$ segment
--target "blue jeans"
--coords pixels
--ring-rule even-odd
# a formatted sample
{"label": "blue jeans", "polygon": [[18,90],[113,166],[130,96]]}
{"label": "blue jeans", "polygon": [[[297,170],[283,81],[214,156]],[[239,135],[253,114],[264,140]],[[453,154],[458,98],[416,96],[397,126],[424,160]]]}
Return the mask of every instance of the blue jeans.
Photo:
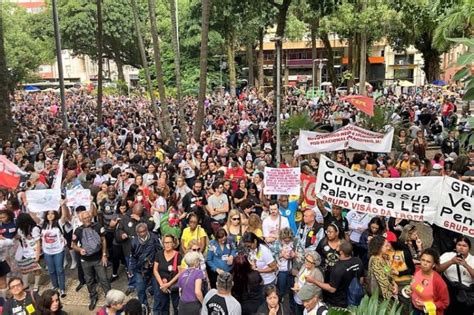
{"label": "blue jeans", "polygon": [[169,293],[165,293],[160,290],[160,287],[156,279],[153,277],[152,281],[153,289],[154,300],[153,311],[153,315],[169,315],[169,309],[170,297],[173,304],[174,314],[178,314],[179,296],[179,292]]}
{"label": "blue jeans", "polygon": [[136,289],[138,298],[141,304],[144,305],[148,306],[147,296],[146,291],[148,287],[150,284],[150,278],[153,276],[150,271],[149,275],[144,277],[142,273],[140,272],[134,272],[132,279],[134,279],[134,285]]}
{"label": "blue jeans", "polygon": [[65,251],[61,251],[63,252],[54,255],[44,254],[44,257],[46,261],[53,286],[53,287],[58,288],[65,291],[65,277],[63,265]]}
{"label": "blue jeans", "polygon": [[293,296],[293,292],[291,289],[294,283],[294,276],[288,271],[279,271],[278,275],[277,276],[277,285],[279,298],[280,302],[284,300],[283,299],[288,292],[288,294],[290,310],[295,311],[295,302]]}

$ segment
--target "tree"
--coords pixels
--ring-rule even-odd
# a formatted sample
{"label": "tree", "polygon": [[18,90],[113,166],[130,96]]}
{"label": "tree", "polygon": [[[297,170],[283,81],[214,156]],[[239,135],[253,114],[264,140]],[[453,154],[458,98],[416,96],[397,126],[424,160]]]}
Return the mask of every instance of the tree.
{"label": "tree", "polygon": [[453,43],[447,41],[447,38],[456,36],[460,34],[469,38],[474,34],[474,4],[472,0],[460,0],[455,2],[456,5],[454,5],[447,9],[444,15],[439,19],[440,21],[434,32],[433,41],[436,48],[443,49]]}
{"label": "tree", "polygon": [[172,44],[174,56],[174,69],[176,84],[176,92],[178,115],[178,120],[181,131],[182,141],[187,142],[187,131],[186,119],[184,109],[182,105],[182,97],[181,74],[181,63],[179,41],[179,37],[177,15],[176,0],[169,0],[170,4],[171,25],[172,35]]}
{"label": "tree", "polygon": [[168,101],[166,98],[165,86],[163,76],[163,70],[162,66],[159,39],[156,22],[156,13],[155,0],[148,0],[149,15],[150,21],[153,46],[154,58],[156,70],[156,78],[158,85],[159,94],[162,112],[163,124],[165,134],[163,135],[171,140],[172,145],[174,145],[174,139],[172,136],[172,131],[170,118],[168,106]]}
{"label": "tree", "polygon": [[54,61],[54,48],[51,11],[42,13],[38,16],[28,14],[25,9],[14,4],[7,4],[3,3],[2,5],[4,44],[8,73],[8,88],[10,92],[13,92],[18,83],[38,79],[34,73],[42,63],[48,63]]}
{"label": "tree", "polygon": [[9,93],[8,89],[9,83],[9,74],[7,66],[6,58],[6,54],[4,42],[4,10],[3,5],[0,1],[0,127],[0,139],[6,140],[10,138],[12,129],[11,122],[12,122],[11,115],[11,110],[9,98]]}
{"label": "tree", "polygon": [[148,63],[145,51],[145,46],[143,41],[143,37],[141,31],[137,5],[136,0],[131,0],[131,6],[134,22],[138,40],[138,44],[142,61],[143,71],[144,69],[150,100],[150,105],[153,112],[156,118],[160,132],[162,136],[166,136],[166,130],[165,130],[158,110],[156,105],[156,101],[153,93],[153,89],[151,81],[150,73],[149,72]]}
{"label": "tree", "polygon": [[404,51],[409,45],[413,45],[422,54],[424,61],[423,69],[425,73],[427,81],[431,82],[438,79],[441,71],[440,66],[440,56],[449,49],[449,45],[443,45],[443,47],[437,47],[434,43],[434,39],[435,31],[446,13],[451,7],[455,7],[457,0],[444,1],[440,0],[391,0],[391,7],[401,13],[401,22],[404,27],[398,28],[392,28],[387,33],[392,47],[398,51]]}
{"label": "tree", "polygon": [[200,62],[200,73],[199,86],[198,105],[196,119],[196,124],[194,130],[194,135],[195,139],[200,139],[200,137],[204,121],[204,101],[206,96],[207,76],[207,65],[208,51],[209,29],[209,25],[211,6],[211,0],[202,0],[202,16],[201,39]]}
{"label": "tree", "polygon": [[97,112],[98,124],[102,124],[102,108],[103,86],[103,42],[102,37],[103,33],[102,12],[102,0],[96,0],[97,12],[97,36],[96,34],[97,42],[97,52],[98,72],[97,101]]}
{"label": "tree", "polygon": [[[114,61],[118,69],[118,79],[124,81],[123,65],[131,65],[135,67],[140,67],[140,53],[138,47],[138,41],[134,26],[134,22],[133,17],[129,14],[123,14],[131,11],[131,6],[128,0],[103,0],[102,5],[103,29],[103,57]],[[75,55],[86,55],[96,60],[98,55],[97,50],[96,36],[97,32],[96,13],[96,3],[86,0],[65,0],[59,2],[59,12],[61,19],[61,34],[63,41],[63,48],[72,50]],[[145,15],[147,10],[139,10],[140,21]]]}

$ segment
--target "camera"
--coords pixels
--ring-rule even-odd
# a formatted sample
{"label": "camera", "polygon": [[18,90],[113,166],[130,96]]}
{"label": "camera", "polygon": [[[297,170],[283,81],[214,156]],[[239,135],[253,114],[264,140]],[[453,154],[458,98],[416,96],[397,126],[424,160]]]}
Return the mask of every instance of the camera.
{"label": "camera", "polygon": [[456,257],[463,259],[464,259],[463,254],[462,253],[458,253],[457,252]]}

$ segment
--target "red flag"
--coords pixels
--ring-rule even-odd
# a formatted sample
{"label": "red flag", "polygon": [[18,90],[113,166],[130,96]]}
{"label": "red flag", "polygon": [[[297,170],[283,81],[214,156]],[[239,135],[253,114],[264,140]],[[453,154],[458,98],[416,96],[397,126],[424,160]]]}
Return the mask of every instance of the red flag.
{"label": "red flag", "polygon": [[21,173],[25,173],[13,163],[7,159],[5,155],[0,155],[0,187],[10,189],[16,189],[20,181]]}
{"label": "red flag", "polygon": [[358,95],[351,95],[341,98],[342,101],[346,101],[348,102],[363,112],[370,116],[374,115],[374,99],[366,96]]}

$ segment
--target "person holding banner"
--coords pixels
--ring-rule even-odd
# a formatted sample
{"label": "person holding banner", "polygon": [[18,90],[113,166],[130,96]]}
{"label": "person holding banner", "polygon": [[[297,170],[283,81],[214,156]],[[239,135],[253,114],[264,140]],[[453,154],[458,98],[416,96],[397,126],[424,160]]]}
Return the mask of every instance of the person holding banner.
{"label": "person holding banner", "polygon": [[342,217],[342,207],[336,205],[332,205],[332,210],[333,211],[329,212],[324,205],[322,200],[318,198],[317,201],[317,206],[324,218],[324,225],[326,229],[332,222],[336,225],[338,229],[339,237],[341,239],[349,240],[349,224],[346,218]]}

